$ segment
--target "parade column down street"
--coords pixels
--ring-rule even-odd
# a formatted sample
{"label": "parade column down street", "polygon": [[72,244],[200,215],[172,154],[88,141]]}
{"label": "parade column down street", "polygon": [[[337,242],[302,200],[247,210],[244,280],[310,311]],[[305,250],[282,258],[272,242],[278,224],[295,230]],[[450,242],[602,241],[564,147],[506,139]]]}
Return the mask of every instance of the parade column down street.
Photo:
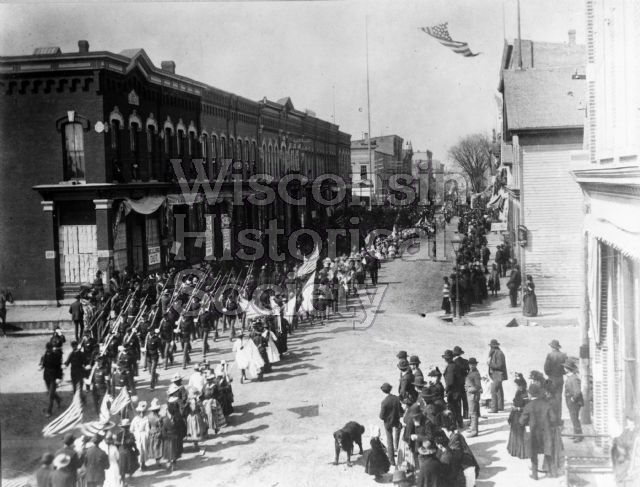
{"label": "parade column down street", "polygon": [[[373,478],[364,473],[364,456],[354,455],[354,467],[348,467],[343,456],[338,466],[333,466],[333,432],[350,420],[366,426],[363,444],[368,449],[369,425],[382,425],[378,416],[383,395],[379,386],[387,381],[397,388],[398,375],[396,354],[400,349],[419,356],[425,366],[432,364],[444,368],[442,352],[459,344],[469,357],[478,357],[480,374],[485,375],[489,340],[500,339],[511,373],[541,368],[546,354],[546,345],[552,338],[568,343],[576,332],[572,326],[506,328],[503,319],[492,321],[491,309],[509,300],[504,294],[470,317],[471,326],[457,326],[440,319],[441,276],[450,273],[452,262],[431,262],[424,239],[418,253],[383,264],[378,289],[369,288],[369,298],[360,290],[360,304],[352,298],[354,312],[313,326],[305,325],[289,338],[289,352],[262,381],[240,384],[238,370],[234,367],[230,344],[225,338],[216,342],[209,360],[231,362],[235,402],[228,424],[216,437],[201,443],[205,455],[197,455],[189,443],[173,474],[153,468],[134,474],[130,485],[169,486],[179,484],[222,486],[276,485],[281,486],[336,486],[375,485]],[[32,472],[42,451],[47,448],[56,448],[58,441],[40,437],[40,430],[47,421],[42,411],[47,404],[36,362],[43,340],[41,336],[13,337],[0,342],[3,389],[1,401],[3,468],[17,476],[22,472]],[[529,461],[511,458],[505,451],[509,429],[507,418],[514,389],[511,375],[504,385],[506,408],[504,413],[489,415],[482,407],[479,436],[468,440],[481,467],[478,486],[509,485],[560,485],[560,479],[543,479],[536,483],[528,478]],[[160,382],[154,394],[163,399],[166,388],[176,370],[172,367],[166,371],[160,370]],[[151,399],[147,373],[140,372],[139,398]],[[61,393],[65,407],[71,400],[71,387],[66,373]],[[196,341],[194,346],[196,356],[202,342]]]}

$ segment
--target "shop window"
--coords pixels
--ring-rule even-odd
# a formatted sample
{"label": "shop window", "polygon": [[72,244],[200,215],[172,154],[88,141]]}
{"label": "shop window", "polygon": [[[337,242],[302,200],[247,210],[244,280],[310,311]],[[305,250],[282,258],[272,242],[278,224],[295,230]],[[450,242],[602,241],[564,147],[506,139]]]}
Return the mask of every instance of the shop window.
{"label": "shop window", "polygon": [[83,126],[79,123],[68,123],[63,126],[63,131],[64,177],[64,181],[73,180],[85,179],[84,141]]}
{"label": "shop window", "polygon": [[368,170],[367,165],[361,165],[360,168],[360,178],[363,180],[368,178]]}

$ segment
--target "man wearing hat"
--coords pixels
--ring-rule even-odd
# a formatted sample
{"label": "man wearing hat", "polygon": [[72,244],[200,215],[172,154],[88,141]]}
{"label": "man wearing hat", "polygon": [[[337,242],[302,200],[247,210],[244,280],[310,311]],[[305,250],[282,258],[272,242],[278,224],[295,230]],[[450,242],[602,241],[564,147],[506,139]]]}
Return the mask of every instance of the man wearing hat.
{"label": "man wearing hat", "polygon": [[511,303],[511,307],[517,307],[518,290],[521,286],[521,275],[519,266],[517,265],[517,261],[514,259],[511,270],[509,279],[506,285],[509,290],[510,299]]}
{"label": "man wearing hat", "polygon": [[69,472],[73,483],[68,485],[75,485],[77,478],[77,471],[81,466],[81,462],[79,457],[73,447],[75,439],[74,435],[71,433],[67,433],[64,437],[63,442],[64,446],[55,453],[54,467],[58,468],[56,465],[56,460],[61,460],[63,456],[68,458],[65,466]]}
{"label": "man wearing hat", "polygon": [[[567,359],[564,365],[567,377],[564,387],[564,394],[567,407],[569,411],[571,421],[574,435],[582,435],[582,430],[579,416],[580,410],[584,403],[581,387],[581,382],[578,373],[578,367],[574,360]],[[583,436],[574,436],[573,441],[577,443],[583,441]]]}
{"label": "man wearing hat", "polygon": [[[468,361],[461,356],[465,353],[460,346],[456,345],[453,349],[454,361],[459,368],[462,374],[463,382],[470,370]],[[462,415],[463,419],[469,419],[469,410],[467,397],[463,390],[461,395],[462,409]]]}
{"label": "man wearing hat", "polygon": [[398,397],[399,395],[400,400],[404,402],[409,396],[413,396],[415,394],[415,390],[413,385],[414,379],[413,375],[410,369],[408,361],[405,359],[401,359],[397,365],[401,372],[400,376],[399,391]]}
{"label": "man wearing hat", "polygon": [[554,339],[549,344],[552,350],[547,356],[544,365],[544,372],[549,378],[551,384],[550,388],[552,406],[557,417],[561,421],[562,409],[562,394],[564,382],[564,376],[565,372],[564,365],[567,359],[567,355],[560,351],[561,346],[558,340]]}
{"label": "man wearing hat", "polygon": [[87,487],[101,487],[105,480],[105,472],[110,466],[108,455],[98,446],[101,441],[100,435],[95,434],[92,438],[88,448],[84,456],[84,466],[86,470],[85,478]]}
{"label": "man wearing hat", "polygon": [[464,379],[463,372],[460,368],[454,361],[453,350],[446,350],[442,356],[447,364],[444,373],[445,387],[445,391],[448,407],[454,415],[456,421],[459,427],[463,427],[463,421],[461,411],[461,398],[464,393]]}
{"label": "man wearing hat", "polygon": [[402,406],[399,398],[391,393],[392,387],[389,383],[384,383],[381,387],[382,392],[386,395],[381,404],[380,419],[383,420],[387,439],[387,453],[389,458],[390,464],[395,466],[395,452],[398,448],[401,428],[400,419],[402,415]]}
{"label": "man wearing hat", "polygon": [[418,356],[414,355],[412,356],[411,356],[409,360],[409,364],[411,369],[411,371],[414,377],[414,381],[420,380],[424,381],[424,376],[422,372],[419,367],[420,363],[421,363]]}
{"label": "man wearing hat", "polygon": [[72,460],[69,454],[63,453],[59,453],[54,457],[53,464],[54,469],[51,473],[48,486],[51,487],[66,487],[75,486],[77,481],[77,469],[71,465]]}
{"label": "man wearing hat", "polygon": [[38,487],[50,487],[50,479],[53,469],[52,471],[53,454],[49,453],[45,453],[42,457],[40,466],[35,474],[36,478],[36,482]]}
{"label": "man wearing hat", "polygon": [[184,409],[188,400],[188,392],[182,384],[182,378],[179,374],[175,374],[172,379],[172,383],[169,387],[167,391],[167,395],[175,397],[179,403],[181,411]]}
{"label": "man wearing hat", "polygon": [[75,301],[70,305],[69,312],[75,327],[75,337],[76,341],[79,341],[83,333],[84,327],[84,310],[82,304],[80,300],[81,296],[79,294],[75,296]]}
{"label": "man wearing hat", "polygon": [[488,364],[490,379],[491,377],[491,408],[490,412],[495,413],[504,410],[504,394],[502,385],[502,381],[508,379],[506,361],[504,353],[501,351],[499,342],[495,339],[492,339],[490,343],[490,348]]}
{"label": "man wearing hat", "polygon": [[473,357],[468,360],[469,371],[465,379],[465,388],[469,413],[470,422],[469,427],[469,436],[474,437],[478,435],[478,425],[480,406],[480,398],[483,391],[481,377],[477,367],[478,361]]}

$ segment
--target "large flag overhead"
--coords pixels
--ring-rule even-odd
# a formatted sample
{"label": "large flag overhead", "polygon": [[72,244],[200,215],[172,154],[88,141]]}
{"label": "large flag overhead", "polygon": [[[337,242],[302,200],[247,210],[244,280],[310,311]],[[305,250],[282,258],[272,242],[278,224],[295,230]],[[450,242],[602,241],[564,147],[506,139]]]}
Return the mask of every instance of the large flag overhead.
{"label": "large flag overhead", "polygon": [[419,28],[424,32],[437,40],[444,46],[449,48],[455,52],[466,57],[473,57],[478,55],[480,53],[472,53],[467,43],[465,42],[454,41],[450,36],[448,29],[448,23],[439,24],[432,27],[425,27]]}
{"label": "large flag overhead", "polygon": [[43,428],[42,432],[44,437],[51,437],[71,431],[81,423],[83,414],[82,400],[80,394],[80,388],[78,388],[75,394],[72,402],[68,408],[59,416]]}
{"label": "large flag overhead", "polygon": [[320,246],[316,245],[313,252],[309,256],[304,258],[304,260],[300,267],[296,272],[296,278],[301,278],[306,276],[310,273],[316,270],[317,264],[318,259],[320,254]]}
{"label": "large flag overhead", "polygon": [[131,398],[126,387],[122,387],[121,391],[115,399],[111,404],[110,409],[110,414],[115,415],[125,408],[131,402]]}
{"label": "large flag overhead", "polygon": [[273,311],[269,309],[265,309],[260,307],[253,302],[241,297],[239,299],[239,306],[242,312],[246,314],[246,319],[250,320],[259,317],[273,315]]}

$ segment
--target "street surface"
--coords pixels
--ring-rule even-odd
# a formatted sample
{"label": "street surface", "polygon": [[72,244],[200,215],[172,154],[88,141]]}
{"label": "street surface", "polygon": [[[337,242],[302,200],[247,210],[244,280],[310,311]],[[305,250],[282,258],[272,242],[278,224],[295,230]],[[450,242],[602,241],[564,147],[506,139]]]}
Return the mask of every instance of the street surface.
{"label": "street surface", "polygon": [[[373,478],[364,473],[364,457],[356,455],[354,467],[347,467],[344,453],[338,466],[333,466],[333,432],[352,419],[366,426],[363,445],[367,451],[369,426],[377,423],[382,393],[379,388],[384,381],[397,387],[398,375],[396,353],[401,349],[420,356],[423,371],[432,363],[444,370],[443,351],[458,345],[464,349],[466,358],[478,358],[480,372],[485,375],[489,339],[498,338],[505,353],[510,377],[517,371],[527,374],[532,369],[541,370],[550,339],[557,338],[569,354],[576,354],[580,329],[570,326],[522,326],[508,329],[504,318],[491,320],[492,307],[506,308],[504,281],[501,296],[470,315],[471,326],[459,326],[439,320],[442,276],[451,272],[452,262],[431,262],[425,240],[418,254],[383,264],[377,297],[362,297],[356,312],[313,327],[305,326],[289,338],[289,353],[263,381],[240,384],[238,371],[232,366],[235,410],[219,435],[204,442],[206,454],[197,456],[188,442],[173,474],[153,468],[145,472],[137,471],[130,485],[167,487],[172,486],[356,486],[377,485]],[[0,379],[2,386],[0,403],[3,478],[27,475],[33,472],[43,451],[59,447],[60,439],[43,439],[39,432],[45,424],[46,393],[38,364],[47,336],[9,337],[0,341]],[[514,390],[512,380],[504,383],[506,412],[489,416],[483,408],[479,437],[468,440],[481,466],[478,487],[505,486],[550,486],[565,485],[562,479],[529,480],[529,462],[512,458],[505,452],[509,428],[506,420]],[[175,372],[185,373],[185,383],[191,371],[178,365],[161,372],[160,387],[152,394],[148,389],[148,373],[140,371],[139,399],[151,400],[154,394],[164,403],[170,378]],[[214,343],[214,352],[208,359],[232,361],[231,344],[226,338]],[[62,395],[66,407],[71,399],[71,388],[66,371]],[[200,357],[201,342],[195,343],[194,361]]]}

